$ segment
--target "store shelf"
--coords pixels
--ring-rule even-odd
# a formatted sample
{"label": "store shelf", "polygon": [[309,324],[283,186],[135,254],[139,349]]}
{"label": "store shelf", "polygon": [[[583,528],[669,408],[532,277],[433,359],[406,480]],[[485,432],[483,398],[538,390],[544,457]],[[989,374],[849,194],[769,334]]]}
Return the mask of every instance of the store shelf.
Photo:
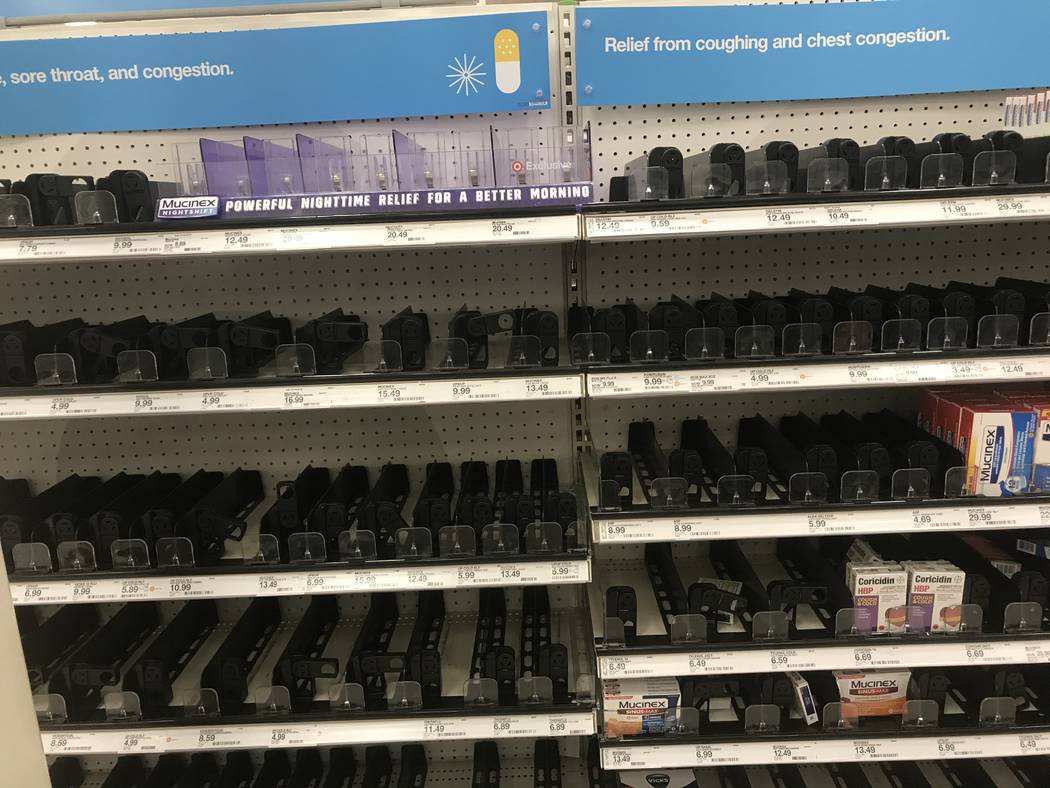
{"label": "store shelf", "polygon": [[46,755],[92,755],[141,754],[258,748],[278,748],[465,740],[589,736],[595,733],[594,712],[587,710],[464,716],[463,712],[408,714],[401,718],[300,722],[271,718],[265,723],[238,725],[189,725],[161,727],[135,723],[124,726],[100,727],[78,726],[67,731],[52,728],[41,731],[41,742]]}
{"label": "store shelf", "polygon": [[188,389],[184,384],[156,384],[150,387],[126,388],[38,388],[0,397],[0,421],[14,420],[124,416],[318,410],[387,406],[414,406],[480,402],[541,401],[575,399],[583,395],[582,375],[572,370],[548,371],[533,369],[525,372],[495,370],[460,372],[453,376],[433,375],[426,377],[360,375],[349,381],[344,377],[333,383],[324,377],[304,378],[291,382],[268,379],[249,386],[225,387],[215,382]]}
{"label": "store shelf", "polygon": [[712,510],[708,513],[696,510],[680,510],[608,512],[592,512],[593,540],[602,543],[634,543],[731,539],[754,539],[772,536],[783,537],[907,532],[936,530],[951,531],[1045,527],[1050,525],[1050,496],[1011,499],[985,499],[979,503],[973,498],[955,505],[937,501],[918,503],[876,503],[856,506],[832,505],[817,508],[780,506],[770,509]]}
{"label": "store shelf", "polygon": [[986,192],[973,189],[939,190],[933,193],[914,192],[905,197],[898,195],[877,196],[869,193],[844,194],[831,201],[827,195],[789,195],[767,198],[726,198],[727,205],[718,200],[692,201],[676,211],[665,203],[635,204],[616,211],[605,205],[585,211],[584,238],[592,242],[746,234],[769,232],[795,232],[1034,220],[1050,218],[1050,194],[1041,193],[1046,187],[1016,187]]}
{"label": "store shelf", "polygon": [[769,737],[749,736],[747,741],[726,741],[695,739],[688,743],[654,743],[652,737],[637,743],[607,742],[601,746],[601,765],[606,769],[683,768],[720,765],[740,766],[779,763],[866,762],[888,760],[934,760],[964,758],[990,758],[1050,754],[1050,733],[1043,727],[1034,727],[1028,731],[1012,728],[964,734],[950,733],[911,735],[903,732],[876,736],[808,733],[797,736]]}
{"label": "store shelf", "polygon": [[602,679],[695,676],[813,670],[971,666],[1003,664],[1044,664],[1050,661],[1050,636],[979,635],[966,639],[924,636],[882,643],[853,640],[842,644],[774,643],[757,643],[740,646],[691,646],[689,652],[675,647],[642,654],[640,649],[603,648],[598,654],[598,669]]}
{"label": "store shelf", "polygon": [[557,243],[575,241],[579,236],[579,222],[573,211],[560,215],[525,215],[478,218],[407,218],[391,217],[382,222],[375,221],[319,224],[305,222],[283,226],[251,226],[221,225],[214,229],[187,229],[177,221],[163,225],[121,225],[119,232],[99,232],[97,228],[48,228],[0,238],[0,263],[30,263],[59,261],[132,259],[154,257],[199,257],[203,255],[223,255],[377,249],[384,250],[433,246],[458,246]]}
{"label": "store shelf", "polygon": [[925,352],[906,356],[891,354],[854,357],[822,357],[804,360],[792,359],[769,359],[750,362],[727,360],[667,368],[651,365],[589,371],[586,377],[587,396],[594,398],[609,398],[756,391],[907,386],[949,383],[999,383],[1050,379],[1050,353],[1044,348],[964,353]]}
{"label": "store shelf", "polygon": [[414,591],[461,588],[589,583],[591,578],[590,558],[582,557],[568,560],[486,559],[453,562],[437,560],[376,566],[348,567],[344,565],[318,566],[307,569],[280,567],[253,572],[237,571],[214,573],[206,569],[194,574],[119,574],[112,576],[53,576],[31,580],[13,578],[10,585],[14,605],[36,605],[136,601],[151,601],[361,593],[384,591]]}

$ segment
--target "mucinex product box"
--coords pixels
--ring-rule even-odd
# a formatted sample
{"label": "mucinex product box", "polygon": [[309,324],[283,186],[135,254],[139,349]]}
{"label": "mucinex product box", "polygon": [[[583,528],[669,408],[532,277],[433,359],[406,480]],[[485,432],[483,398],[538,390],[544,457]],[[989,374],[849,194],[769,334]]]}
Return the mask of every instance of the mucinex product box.
{"label": "mucinex product box", "polygon": [[681,691],[677,680],[673,678],[640,678],[642,679],[607,680],[603,682],[605,732],[610,735],[637,735],[647,733],[662,733],[676,726],[681,696]]}
{"label": "mucinex product box", "polygon": [[1031,409],[1012,405],[1007,400],[1005,404],[966,405],[961,409],[958,447],[967,461],[968,473],[968,489],[971,494],[987,496],[1009,496],[1029,490],[1033,460],[1033,447],[1038,415]]}
{"label": "mucinex product box", "polygon": [[906,669],[860,671],[856,670],[834,670],[833,674],[838,686],[840,702],[852,704],[860,717],[902,715],[907,699],[907,691],[911,673]]}

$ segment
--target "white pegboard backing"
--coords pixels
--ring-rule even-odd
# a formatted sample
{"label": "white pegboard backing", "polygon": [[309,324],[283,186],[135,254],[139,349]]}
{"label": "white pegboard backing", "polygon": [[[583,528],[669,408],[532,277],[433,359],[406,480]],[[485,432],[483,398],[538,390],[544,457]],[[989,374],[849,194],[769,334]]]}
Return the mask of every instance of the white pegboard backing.
{"label": "white pegboard backing", "polygon": [[485,403],[465,409],[404,407],[396,413],[381,408],[349,412],[283,413],[249,416],[160,417],[147,419],[89,419],[66,422],[11,422],[0,433],[0,477],[29,479],[36,491],[72,473],[106,475],[121,471],[144,472],[155,470],[187,473],[201,468],[229,472],[239,467],[261,470],[266,490],[285,479],[293,478],[309,464],[337,469],[345,464],[367,465],[374,479],[385,463],[406,463],[413,491],[423,485],[425,464],[434,461],[484,460],[490,464],[490,479],[497,459],[521,459],[528,489],[529,460],[552,457],[559,462],[559,479],[564,487],[571,483],[569,411],[564,402],[541,405]]}
{"label": "white pegboard backing", "polygon": [[[591,125],[595,191],[599,202],[607,201],[609,178],[623,174],[624,164],[658,146],[676,146],[686,156],[705,151],[718,142],[734,142],[749,150],[773,140],[790,140],[801,149],[817,145],[832,137],[849,137],[863,145],[876,143],[883,136],[908,136],[917,141],[928,140],[941,131],[956,131],[978,136],[1002,126],[1002,100],[1017,90],[786,102],[743,102],[739,103],[620,105],[580,108],[580,121]],[[584,11],[577,10],[577,18],[584,18]]]}
{"label": "white pegboard backing", "polygon": [[560,245],[440,248],[390,252],[361,252],[109,262],[78,264],[0,266],[0,323],[26,319],[38,324],[79,316],[89,322],[111,322],[145,313],[151,320],[172,321],[214,311],[219,317],[245,317],[267,309],[298,325],[339,307],[370,322],[371,338],[380,339],[380,325],[406,307],[428,312],[432,337],[447,336],[449,318],[462,304],[486,312],[524,305],[555,311],[564,322],[563,261]]}
{"label": "white pegboard backing", "polygon": [[888,408],[910,418],[917,407],[918,388],[835,391],[782,391],[697,397],[688,395],[661,398],[658,409],[644,399],[590,401],[591,439],[596,451],[625,451],[627,444],[628,425],[635,421],[653,421],[656,427],[657,439],[665,452],[678,447],[682,420],[704,417],[729,451],[735,450],[737,422],[742,418],[760,414],[774,424],[784,415],[803,412],[815,419],[822,415],[845,410],[859,417],[865,413]]}
{"label": "white pegboard backing", "polygon": [[709,297],[713,291],[728,297],[743,297],[752,289],[768,295],[786,294],[792,287],[819,294],[834,286],[862,291],[869,283],[892,288],[905,286],[911,282],[941,286],[954,279],[990,285],[1000,275],[1047,281],[1046,250],[1050,241],[1050,222],[1027,222],[1006,224],[924,227],[853,231],[749,235],[672,239],[587,245],[586,303],[595,306],[620,303],[628,296],[647,307],[674,294],[689,300]]}
{"label": "white pegboard backing", "polygon": [[[474,742],[443,741],[423,744],[428,764],[426,785],[436,788],[471,788]],[[535,740],[524,738],[513,738],[496,742],[500,759],[500,788],[534,788],[534,770],[533,757]],[[561,748],[563,783],[571,788],[583,788],[588,785],[586,761],[579,759],[580,747],[574,739],[562,738],[557,740]],[[87,774],[80,788],[100,788],[118,759],[113,756],[82,757],[81,763]],[[365,747],[352,747],[358,767],[354,788],[376,788],[363,783]],[[397,779],[401,746],[389,746],[393,769],[392,785],[398,785]],[[262,766],[265,750],[251,751],[253,761],[257,767]],[[157,756],[139,756],[150,769],[156,764]],[[328,748],[319,748],[322,752],[322,760],[328,764]],[[217,758],[221,763],[224,755],[218,754]],[[289,757],[294,759],[294,752],[289,751]]]}

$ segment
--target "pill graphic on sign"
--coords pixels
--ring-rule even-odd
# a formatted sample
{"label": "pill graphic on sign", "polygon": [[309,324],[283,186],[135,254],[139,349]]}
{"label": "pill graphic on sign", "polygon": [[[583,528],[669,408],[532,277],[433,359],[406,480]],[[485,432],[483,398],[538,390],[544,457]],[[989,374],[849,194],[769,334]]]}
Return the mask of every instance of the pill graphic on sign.
{"label": "pill graphic on sign", "polygon": [[512,29],[502,29],[494,36],[494,54],[496,73],[496,83],[499,90],[504,93],[510,94],[515,92],[519,89],[521,82],[520,44],[518,36]]}

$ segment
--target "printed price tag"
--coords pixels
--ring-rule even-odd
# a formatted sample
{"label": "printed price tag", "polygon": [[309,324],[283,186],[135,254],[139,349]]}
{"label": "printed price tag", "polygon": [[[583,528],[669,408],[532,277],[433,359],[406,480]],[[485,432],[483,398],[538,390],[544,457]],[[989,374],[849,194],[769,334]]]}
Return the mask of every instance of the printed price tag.
{"label": "printed price tag", "polygon": [[795,750],[790,746],[786,744],[774,744],[772,747],[772,760],[775,762],[787,762],[792,761],[795,756]]}
{"label": "printed price tag", "polygon": [[320,737],[320,729],[315,726],[298,726],[294,727],[276,727],[271,730],[268,747],[289,747],[312,746],[316,745]]}
{"label": "printed price tag", "polygon": [[1034,733],[1018,734],[1018,755],[1025,755],[1042,754],[1050,751],[1050,738],[1046,734]]}
{"label": "printed price tag", "polygon": [[242,747],[242,733],[239,729],[223,728],[203,728],[198,731],[196,739],[196,746],[200,749],[229,749]]}
{"label": "printed price tag", "polygon": [[994,214],[991,205],[983,201],[973,200],[940,200],[940,206],[943,218],[958,221],[986,218]]}
{"label": "printed price tag", "polygon": [[937,739],[937,752],[940,757],[956,757],[957,748],[957,744],[953,741],[949,739]]}
{"label": "printed price tag", "polygon": [[436,719],[432,720],[424,720],[422,724],[422,739],[426,741],[456,739],[466,738],[468,733],[462,720],[454,719]]}
{"label": "printed price tag", "polygon": [[135,394],[133,402],[133,413],[145,413],[178,412],[181,408],[178,395],[151,393]]}
{"label": "printed price tag", "polygon": [[229,391],[217,390],[202,392],[197,403],[201,410],[207,412],[213,412],[231,410],[246,410],[252,407],[250,391],[244,390]]}
{"label": "printed price tag", "polygon": [[531,237],[534,233],[534,221],[527,219],[501,219],[503,220],[491,220],[491,235],[493,239],[505,240],[512,239],[525,239]]}
{"label": "printed price tag", "polygon": [[153,735],[146,733],[140,733],[128,732],[123,735],[123,740],[120,747],[121,753],[131,753],[154,752],[163,750],[163,742]]}
{"label": "printed price tag", "polygon": [[629,534],[630,530],[626,525],[614,523],[606,523],[601,528],[603,538],[609,541],[629,541]]}
{"label": "printed price tag", "polygon": [[17,258],[38,259],[64,257],[69,254],[70,248],[69,244],[72,238],[43,238],[19,241],[17,252]]}
{"label": "printed price tag", "polygon": [[1044,642],[1036,644],[1028,644],[1024,646],[1024,653],[1025,661],[1029,664],[1046,663],[1050,663],[1050,643]]}
{"label": "printed price tag", "polygon": [[651,372],[647,372],[643,374],[642,382],[643,392],[672,391],[677,387],[677,376],[671,373]]}
{"label": "printed price tag", "polygon": [[12,595],[14,603],[23,602],[39,602],[43,600],[44,596],[44,589],[40,584],[32,583],[27,583],[18,588],[12,585]]}
{"label": "printed price tag", "polygon": [[317,387],[305,387],[301,388],[288,389],[283,392],[283,408],[293,410],[299,410],[323,407],[328,404],[327,397],[328,392],[327,388]]}
{"label": "printed price tag", "polygon": [[855,760],[865,761],[868,760],[880,760],[884,758],[883,752],[884,746],[884,742],[874,741],[855,741],[853,744],[853,756]]}
{"label": "printed price tag", "polygon": [[254,251],[274,249],[274,240],[267,229],[253,230],[227,231],[224,234],[224,251]]}
{"label": "printed price tag", "polygon": [[614,768],[628,769],[632,767],[632,755],[630,750],[615,750],[610,753],[610,760]]}
{"label": "printed price tag", "polygon": [[807,519],[809,532],[812,534],[817,534],[826,532],[833,528],[837,523],[837,515],[830,512],[821,512],[807,515]]}
{"label": "printed price tag", "polygon": [[998,359],[999,371],[1001,375],[1009,377],[1023,377],[1027,374],[1024,360],[1020,359]]}
{"label": "printed price tag", "polygon": [[422,394],[417,398],[413,398],[409,395],[408,388],[409,384],[407,383],[385,384],[380,384],[376,386],[376,402],[379,404],[386,404],[395,405],[415,399],[422,400]]}
{"label": "printed price tag", "polygon": [[703,674],[709,674],[723,672],[730,672],[734,666],[723,663],[722,656],[714,652],[688,654],[688,667],[690,674],[698,675]]}
{"label": "printed price tag", "polygon": [[412,245],[432,243],[431,233],[432,225],[428,223],[412,223],[414,224],[385,225],[384,245]]}
{"label": "printed price tag", "polygon": [[44,745],[45,749],[48,754],[64,754],[81,752],[82,753],[91,751],[91,747],[90,740],[85,739],[74,734],[64,733],[44,735]]}
{"label": "printed price tag", "polygon": [[155,585],[152,581],[145,579],[125,579],[118,582],[120,583],[117,592],[121,600],[142,599],[147,599],[152,597],[156,589]]}
{"label": "printed price tag", "polygon": [[630,657],[626,656],[620,657],[602,659],[602,678],[618,678],[629,675],[632,665],[632,661]]}
{"label": "printed price tag", "polygon": [[172,577],[164,581],[157,580],[158,588],[166,588],[162,583],[166,584],[167,598],[174,599],[211,597],[214,593],[214,587],[213,582],[215,578],[203,577]]}
{"label": "printed price tag", "polygon": [[623,232],[624,219],[618,218],[595,216],[589,216],[586,220],[585,228],[588,235],[597,237],[602,236],[613,236]]}
{"label": "printed price tag", "polygon": [[259,576],[257,579],[257,589],[260,594],[271,596],[276,595],[296,593],[300,592],[300,583],[301,577],[295,574],[289,573],[288,574],[266,575]]}
{"label": "printed price tag", "polygon": [[556,717],[552,717],[547,719],[547,729],[546,734],[554,737],[570,735],[576,732],[573,727],[566,718]]}
{"label": "printed price tag", "polygon": [[825,206],[827,223],[833,226],[852,226],[865,225],[871,222],[870,205],[847,204],[835,206]]}
{"label": "printed price tag", "polygon": [[854,648],[853,655],[854,664],[858,667],[869,667],[873,665],[875,658],[875,651],[871,648]]}
{"label": "printed price tag", "polygon": [[144,236],[115,236],[112,241],[111,252],[112,256],[128,256],[137,255],[160,254],[163,250],[163,239],[156,236],[142,235]]}
{"label": "printed price tag", "polygon": [[801,386],[806,379],[806,375],[798,367],[767,367],[748,370],[748,377],[747,384],[749,388],[757,389],[770,388],[795,387]]}
{"label": "printed price tag", "polygon": [[572,582],[581,580],[581,571],[585,564],[579,561],[561,561],[559,562],[553,562],[549,565],[550,573],[550,580],[553,582]]}
{"label": "printed price tag", "polygon": [[766,227],[776,229],[788,227],[796,227],[817,225],[825,220],[825,216],[821,210],[815,211],[809,208],[796,207],[778,207],[765,209]]}
{"label": "printed price tag", "polygon": [[78,602],[89,601],[93,601],[97,592],[98,585],[98,581],[78,581],[73,584],[72,588],[71,599]]}
{"label": "printed price tag", "polygon": [[961,360],[950,362],[949,369],[949,374],[952,380],[966,380],[983,377],[984,371],[982,365],[975,360]]}

